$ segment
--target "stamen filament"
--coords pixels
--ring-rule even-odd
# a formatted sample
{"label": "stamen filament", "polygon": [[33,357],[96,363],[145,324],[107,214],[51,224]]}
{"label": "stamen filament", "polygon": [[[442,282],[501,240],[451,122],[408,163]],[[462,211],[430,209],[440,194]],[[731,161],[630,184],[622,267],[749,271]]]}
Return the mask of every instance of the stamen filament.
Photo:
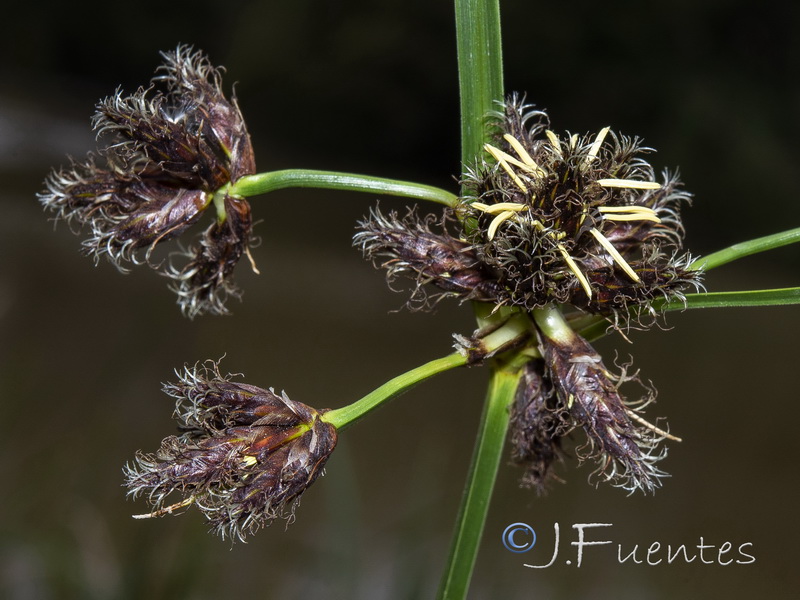
{"label": "stamen filament", "polygon": [[666,439],[678,442],[683,442],[682,438],[675,436],[660,428],[650,423],[640,416],[631,410],[627,410],[626,412],[629,417],[638,422],[655,433],[662,436]]}
{"label": "stamen filament", "polygon": [[250,247],[245,247],[245,253],[249,261],[252,270],[256,275],[260,275],[260,272],[256,265],[255,261],[250,251]]}
{"label": "stamen filament", "polygon": [[607,238],[595,228],[591,228],[590,231],[597,240],[606,250],[611,256],[615,260],[631,279],[638,283],[641,281],[638,275],[621,255]]}

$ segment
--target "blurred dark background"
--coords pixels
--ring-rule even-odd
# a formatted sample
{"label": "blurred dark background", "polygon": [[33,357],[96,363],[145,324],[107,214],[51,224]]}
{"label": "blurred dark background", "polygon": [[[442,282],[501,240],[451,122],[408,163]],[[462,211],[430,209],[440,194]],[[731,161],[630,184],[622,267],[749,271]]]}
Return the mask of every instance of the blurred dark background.
{"label": "blurred dark background", "polygon": [[[253,139],[260,170],[300,167],[348,171],[418,181],[454,190],[459,167],[457,78],[452,3],[416,0],[255,2],[198,0],[192,3],[31,2],[18,4],[0,39],[0,210],[0,597],[14,599],[79,598],[216,598],[220,597],[412,599],[432,597],[442,570],[482,403],[487,374],[480,370],[449,373],[420,386],[344,434],[324,476],[305,496],[292,526],[277,524],[235,547],[209,535],[198,514],[140,522],[129,518],[147,506],[125,500],[120,467],[139,449],[152,450],[173,430],[171,402],[159,389],[182,364],[225,355],[223,369],[245,373],[248,383],[286,390],[292,398],[320,408],[346,405],[400,372],[450,351],[451,333],[472,330],[470,307],[442,304],[435,315],[393,311],[404,303],[349,244],[355,222],[376,201],[374,196],[320,191],[285,191],[252,200],[262,244],[255,252],[260,277],[241,266],[236,277],[246,293],[231,317],[183,320],[163,279],[144,267],[126,276],[79,256],[79,240],[64,225],[55,229],[34,198],[50,168],[84,156],[95,145],[88,121],[96,101],[120,87],[129,92],[149,81],[163,51],[190,42],[227,67],[225,89],[235,88]],[[568,481],[543,498],[517,487],[518,470],[503,465],[473,581],[472,598],[557,598],[792,597],[798,588],[797,367],[800,308],[788,307],[671,313],[669,330],[604,340],[597,346],[606,357],[634,355],[636,364],[661,392],[649,415],[668,416],[672,431],[683,437],[663,465],[673,475],[654,497],[627,497],[622,490],[587,485],[589,470],[570,461],[559,472]],[[688,246],[695,255],[799,225],[800,8],[789,2],[538,2],[502,1],[506,85],[549,111],[555,131],[589,132],[605,125],[646,138],[657,169],[678,167],[695,203],[685,214]],[[564,564],[573,523],[611,522],[614,527],[593,536],[643,550],[652,543],[695,546],[752,543],[755,564],[618,564],[614,547],[588,548],[581,569]],[[789,247],[739,261],[707,276],[709,291],[798,286],[799,248]],[[499,542],[504,527],[519,520],[536,527],[541,542],[530,554],[512,555]],[[548,570],[523,567],[549,561],[554,521],[562,526],[562,560]],[[384,207],[402,207],[403,201],[382,198]]]}

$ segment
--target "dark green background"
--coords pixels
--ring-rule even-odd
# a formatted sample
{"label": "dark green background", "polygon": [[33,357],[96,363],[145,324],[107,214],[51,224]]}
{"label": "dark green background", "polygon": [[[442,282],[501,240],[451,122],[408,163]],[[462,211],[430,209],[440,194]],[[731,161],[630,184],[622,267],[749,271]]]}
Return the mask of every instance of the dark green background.
{"label": "dark green background", "polygon": [[[305,495],[292,527],[275,526],[236,546],[210,536],[198,514],[141,522],[128,517],[147,508],[125,500],[120,467],[140,448],[151,450],[173,429],[171,401],[158,390],[182,364],[225,355],[223,369],[245,373],[249,383],[286,390],[292,398],[320,408],[348,404],[392,376],[449,351],[451,334],[473,328],[469,307],[443,303],[434,315],[392,311],[404,303],[349,244],[355,222],[376,200],[370,195],[291,190],[252,200],[262,244],[254,253],[262,275],[254,276],[244,264],[236,274],[246,294],[230,318],[182,319],[162,278],[142,267],[126,277],[78,255],[79,239],[48,221],[34,197],[49,169],[94,147],[89,122],[94,103],[120,85],[129,92],[148,81],[160,60],[157,52],[190,42],[227,67],[226,90],[234,83],[255,145],[259,170],[300,167],[348,171],[415,180],[455,190],[458,161],[458,103],[453,19],[450,1],[296,1],[291,2],[25,3],[17,5],[0,43],[0,488],[0,598],[430,598],[441,573],[484,393],[486,374],[479,370],[451,373],[423,385],[343,434],[325,476]],[[799,308],[672,313],[669,330],[604,340],[598,347],[609,362],[630,355],[661,393],[648,414],[668,416],[672,431],[683,437],[663,465],[673,475],[654,497],[627,497],[621,490],[587,485],[588,468],[568,462],[560,472],[568,480],[543,499],[517,487],[517,470],[502,466],[472,588],[472,598],[789,598],[798,588],[797,448]],[[608,124],[659,149],[652,161],[658,169],[677,166],[696,203],[686,213],[687,245],[696,254],[799,225],[800,13],[786,2],[502,2],[507,86],[549,111],[555,131],[589,132]],[[754,565],[618,565],[612,548],[589,548],[580,569],[564,564],[533,572],[521,564],[547,562],[554,522],[560,522],[564,543],[574,540],[571,523],[612,522],[609,538],[629,549],[635,544],[754,543]],[[740,261],[708,276],[709,290],[798,286],[798,250],[794,246]],[[514,521],[529,522],[542,541],[530,554],[512,555],[500,545],[501,530]],[[382,199],[382,207],[401,207],[401,201]]]}

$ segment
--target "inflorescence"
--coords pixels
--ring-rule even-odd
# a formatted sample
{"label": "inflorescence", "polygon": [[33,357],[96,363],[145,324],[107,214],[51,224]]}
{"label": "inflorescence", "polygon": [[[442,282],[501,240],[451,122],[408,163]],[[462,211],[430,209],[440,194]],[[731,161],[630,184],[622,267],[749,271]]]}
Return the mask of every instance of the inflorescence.
{"label": "inflorescence", "polygon": [[[221,70],[213,67],[203,54],[181,45],[175,52],[162,54],[165,60],[150,85],[126,97],[119,91],[99,103],[91,124],[105,144],[98,155],[90,154],[85,161],[51,173],[39,198],[45,208],[55,213],[56,219],[87,227],[90,236],[82,242],[83,251],[96,260],[104,256],[123,272],[127,263],[147,263],[171,278],[182,311],[190,318],[202,313],[225,314],[227,297],[241,295],[231,276],[240,257],[250,251],[252,223],[250,207],[245,199],[227,193],[227,188],[241,177],[255,173],[255,162],[249,135],[235,99],[228,101],[221,90]],[[177,266],[170,261],[151,262],[153,250],[162,242],[182,236],[213,203],[216,217],[196,244],[183,254],[188,261]]]}
{"label": "inflorescence", "polygon": [[354,241],[366,255],[386,269],[390,281],[403,274],[416,280],[411,303],[416,306],[428,296],[423,284],[431,284],[448,296],[514,306],[530,310],[562,302],[627,323],[632,311],[639,317],[653,313],[650,304],[656,297],[681,298],[683,290],[699,282],[699,273],[689,270],[690,255],[681,253],[683,231],[678,208],[689,199],[676,176],[665,171],[662,183],[656,182],[653,169],[641,156],[652,150],[642,147],[639,139],[615,134],[606,127],[595,136],[565,135],[561,138],[548,128],[546,113],[533,111],[513,97],[504,107],[496,143],[485,145],[486,157],[467,171],[464,183],[470,191],[440,222],[439,233],[432,230],[433,218],[411,213],[402,218],[395,214],[384,215],[376,208],[360,225]]}
{"label": "inflorescence", "polygon": [[[470,365],[512,354],[521,372],[510,415],[512,460],[525,466],[522,484],[543,491],[555,476],[553,465],[565,456],[564,438],[582,430],[587,440],[575,449],[579,459],[595,461],[597,477],[629,490],[654,491],[664,474],[656,465],[666,454],[661,441],[676,438],[639,415],[656,395],[648,386],[641,400],[629,401],[619,391],[623,383],[640,380],[636,374],[612,373],[588,342],[571,329],[563,308],[599,315],[617,330],[650,327],[659,320],[657,300],[681,301],[687,289],[700,287],[701,276],[684,250],[680,207],[691,198],[675,175],[665,170],[658,181],[641,142],[604,128],[594,135],[558,134],[549,128],[548,116],[512,96],[493,120],[494,138],[461,178],[466,193],[439,218],[411,209],[403,216],[374,209],[360,224],[353,241],[373,263],[385,269],[390,285],[402,277],[412,280],[409,307],[423,310],[448,297],[488,304],[499,318],[469,337],[455,336]],[[190,317],[203,313],[226,314],[226,299],[241,295],[231,278],[235,266],[251,247],[252,218],[248,201],[231,192],[231,185],[256,171],[251,142],[235,99],[226,100],[221,87],[221,72],[201,53],[183,45],[166,55],[150,86],[125,97],[120,91],[99,103],[92,122],[98,136],[107,142],[97,155],[50,174],[38,199],[57,218],[90,230],[82,250],[96,260],[103,256],[124,272],[127,264],[146,263],[172,279],[181,309]],[[210,362],[187,369],[163,390],[174,399],[181,435],[166,437],[155,454],[140,453],[124,470],[130,495],[147,499],[153,510],[141,517],[161,516],[195,504],[219,534],[240,539],[281,516],[290,518],[302,492],[320,475],[337,441],[337,429],[317,410],[269,390],[233,381]],[[169,259],[153,260],[153,252],[162,242],[181,237],[213,205],[214,220],[177,266]]]}
{"label": "inflorescence", "polygon": [[144,497],[153,507],[153,511],[138,518],[161,516],[194,504],[205,515],[216,534],[241,539],[280,517],[291,519],[301,494],[320,475],[337,442],[337,429],[319,418],[325,413],[291,400],[285,394],[234,381],[221,374],[216,363],[210,362],[183,370],[177,383],[164,384],[164,392],[176,400],[175,414],[183,435],[166,437],[155,454],[137,453],[135,461],[125,467],[126,484],[132,497]]}
{"label": "inflorescence", "polygon": [[[665,171],[659,183],[652,167],[642,156],[651,151],[637,139],[614,133],[607,126],[595,135],[557,134],[550,130],[546,113],[531,109],[512,96],[495,119],[496,138],[484,147],[485,155],[467,171],[462,183],[470,191],[440,219],[410,211],[404,217],[374,209],[360,224],[354,240],[366,257],[386,270],[390,286],[401,276],[413,280],[409,307],[426,308],[446,297],[503,305],[532,314],[558,306],[568,306],[606,318],[616,330],[631,327],[647,328],[658,320],[654,299],[681,300],[686,289],[700,286],[700,272],[690,269],[691,257],[682,251],[683,230],[679,207],[690,199],[675,175]],[[512,426],[513,459],[529,466],[522,483],[542,489],[551,472],[551,463],[560,455],[561,439],[573,429],[583,428],[589,439],[579,451],[580,457],[596,459],[600,476],[627,489],[653,490],[663,474],[654,464],[664,456],[657,443],[669,435],[637,415],[649,399],[630,404],[618,393],[620,384],[632,378],[613,375],[587,342],[563,324],[570,335],[555,335],[539,328],[537,352],[541,358],[526,365],[513,411]]]}

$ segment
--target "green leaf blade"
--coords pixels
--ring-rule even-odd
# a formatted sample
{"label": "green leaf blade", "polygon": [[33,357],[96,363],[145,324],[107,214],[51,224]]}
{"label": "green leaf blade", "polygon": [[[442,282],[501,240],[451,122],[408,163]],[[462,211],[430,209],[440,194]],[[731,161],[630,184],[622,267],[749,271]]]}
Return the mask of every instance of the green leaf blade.
{"label": "green leaf blade", "polygon": [[678,300],[656,306],[656,308],[668,311],[703,308],[725,308],[771,306],[779,306],[800,304],[800,287],[776,289],[688,294],[685,302]]}
{"label": "green leaf blade", "polygon": [[691,269],[701,269],[707,271],[743,257],[791,244],[800,242],[800,228],[793,229],[739,243],[695,260],[691,265]]}

